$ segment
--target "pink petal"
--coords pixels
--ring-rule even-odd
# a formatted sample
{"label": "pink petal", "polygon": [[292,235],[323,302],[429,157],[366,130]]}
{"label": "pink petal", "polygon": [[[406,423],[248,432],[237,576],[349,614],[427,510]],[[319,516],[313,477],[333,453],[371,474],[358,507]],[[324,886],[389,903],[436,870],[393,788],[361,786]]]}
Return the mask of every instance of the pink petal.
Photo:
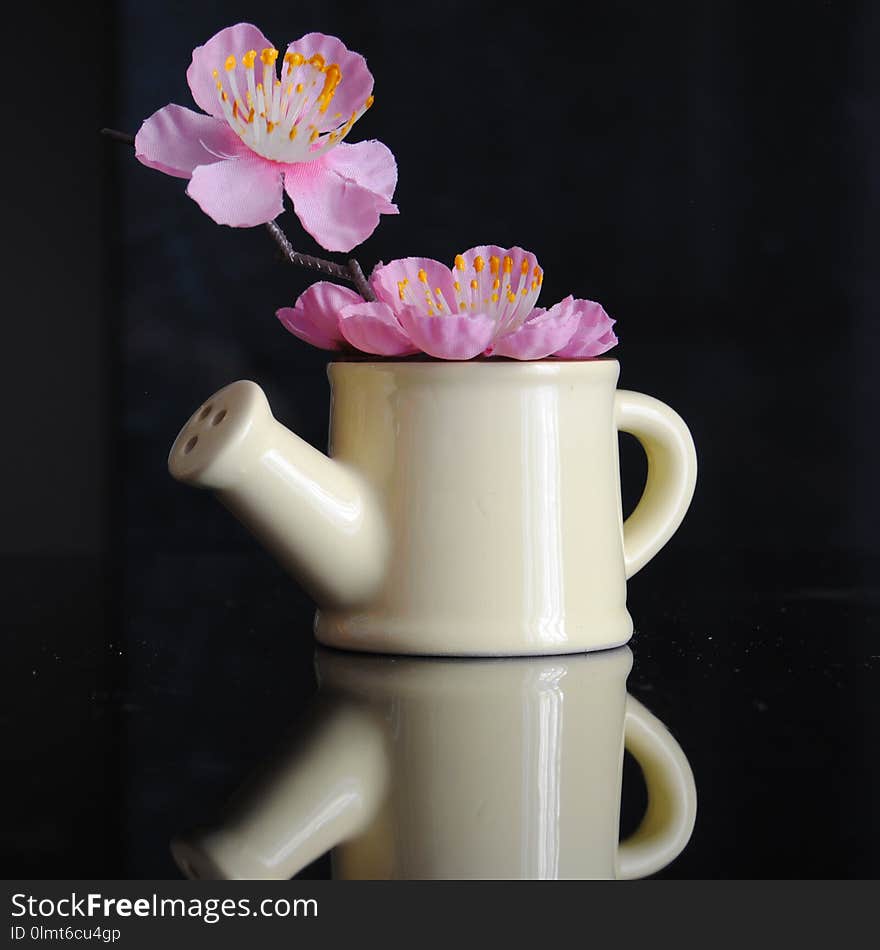
{"label": "pink petal", "polygon": [[567,344],[578,327],[580,314],[573,298],[569,296],[553,307],[546,311],[538,309],[516,330],[498,340],[493,351],[494,355],[509,357],[522,360],[543,359]]}
{"label": "pink petal", "polygon": [[[436,308],[438,287],[446,304],[445,313],[454,312],[455,307],[454,276],[447,266],[433,259],[412,257],[393,261],[386,265],[377,266],[371,274],[370,281],[377,298],[385,302],[398,314],[406,306],[415,305],[427,317],[427,294],[431,293],[432,305]],[[407,281],[407,286],[403,289],[404,299],[401,299],[400,283]],[[419,279],[419,271],[425,271],[425,283]]]}
{"label": "pink petal", "polygon": [[332,153],[310,162],[285,165],[284,186],[294,205],[294,210],[305,230],[322,246],[330,251],[347,252],[370,236],[378,224],[381,214],[397,213],[396,207],[383,196],[363,186],[355,179],[342,175],[327,162]]}
{"label": "pink petal", "polygon": [[[349,50],[338,38],[320,33],[310,33],[290,44],[287,52],[298,52],[308,59],[317,53],[323,57],[327,65],[336,64],[340,67],[341,80],[326,112],[316,118],[317,126],[321,132],[335,129],[340,123],[349,119],[351,113],[361,110],[373,90],[373,78],[362,55]],[[282,67],[282,78],[286,75],[286,67]]]}
{"label": "pink petal", "polygon": [[[326,167],[330,168],[345,178],[355,181],[360,186],[369,190],[390,202],[397,184],[398,174],[396,161],[390,149],[378,140],[369,140],[352,145],[341,143],[328,152],[324,160]],[[395,213],[396,209],[384,212]]]}
{"label": "pink petal", "polygon": [[613,330],[610,330],[598,340],[596,344],[596,351],[593,355],[598,356],[617,345],[619,341]]}
{"label": "pink petal", "polygon": [[195,168],[186,191],[215,222],[236,227],[251,227],[271,221],[283,211],[281,166],[249,153],[243,156]]}
{"label": "pink petal", "polygon": [[579,323],[569,342],[553,355],[566,359],[584,359],[600,355],[618,343],[617,338],[612,329],[614,322],[599,303],[586,300],[574,300],[579,312]]}
{"label": "pink petal", "polygon": [[468,314],[428,317],[414,307],[405,307],[398,315],[401,324],[413,343],[422,351],[437,358],[453,360],[468,360],[482,353],[491,341],[496,325],[494,320],[483,314]]}
{"label": "pink petal", "polygon": [[241,153],[243,147],[238,137],[226,123],[211,116],[201,114],[174,104],[164,107],[145,120],[135,138],[135,151],[137,159],[146,166],[176,177],[189,178],[197,166],[215,163],[233,155]]}
{"label": "pink petal", "polygon": [[213,77],[213,70],[223,71],[226,60],[231,55],[235,56],[236,64],[235,70],[239,89],[243,96],[247,86],[247,74],[241,62],[242,55],[253,49],[259,55],[263,49],[273,47],[258,28],[248,23],[240,23],[220,31],[204,44],[193,51],[191,64],[186,75],[194,101],[207,113],[225,121],[218,97],[216,81]]}
{"label": "pink petal", "polygon": [[364,352],[384,356],[398,356],[418,352],[403,330],[390,307],[383,303],[376,301],[346,306],[341,312],[339,326],[342,334],[351,345]]}
{"label": "pink petal", "polygon": [[352,290],[329,282],[322,281],[311,285],[297,300],[293,308],[280,308],[276,314],[284,326],[294,335],[308,343],[323,349],[337,350],[345,346],[345,341],[339,329],[339,315],[342,310],[354,304],[363,303],[362,298]]}

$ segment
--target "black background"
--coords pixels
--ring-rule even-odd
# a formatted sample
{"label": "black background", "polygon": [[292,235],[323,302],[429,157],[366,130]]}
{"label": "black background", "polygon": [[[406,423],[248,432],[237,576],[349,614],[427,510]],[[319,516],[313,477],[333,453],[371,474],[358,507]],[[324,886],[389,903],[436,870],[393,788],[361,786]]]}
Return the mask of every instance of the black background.
{"label": "black background", "polygon": [[[415,254],[445,259],[480,242],[534,249],[546,272],[544,303],[571,293],[600,300],[618,323],[621,383],[674,405],[692,428],[702,466],[694,504],[675,540],[629,587],[636,663],[629,687],[679,736],[697,774],[701,812],[692,844],[665,877],[876,877],[878,698],[877,364],[880,353],[880,6],[873,3],[619,3],[579,5],[492,3],[328,3],[257,10],[233,3],[124,3],[46,6],[14,14],[5,86],[4,455],[0,545],[4,610],[4,871],[10,877],[174,876],[168,837],[209,814],[296,718],[312,692],[311,604],[213,500],[169,479],[164,457],[180,425],[206,395],[238,377],[260,381],[280,419],[316,446],[326,437],[326,356],[287,335],[272,315],[306,288],[310,278],[278,261],[265,231],[218,228],[184,194],[184,183],[139,166],[128,150],[96,135],[103,124],[130,130],[168,101],[192,106],[184,77],[192,49],[225,25],[250,18],[279,46],[313,29],[335,34],[369,57],[377,103],[351,136],[384,140],[400,164],[399,217],[387,217],[357,253],[363,265]],[[624,498],[631,505],[645,473],[638,449],[623,443]],[[289,211],[281,220],[299,249],[318,252]],[[624,824],[639,811],[638,791],[625,795]]]}

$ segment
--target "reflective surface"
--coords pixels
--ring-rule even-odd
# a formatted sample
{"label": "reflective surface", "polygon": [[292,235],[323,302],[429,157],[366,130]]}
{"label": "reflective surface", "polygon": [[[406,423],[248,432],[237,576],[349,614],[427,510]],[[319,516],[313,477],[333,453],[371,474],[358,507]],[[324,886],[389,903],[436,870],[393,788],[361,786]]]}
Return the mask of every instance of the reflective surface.
{"label": "reflective surface", "polygon": [[[179,877],[167,844],[176,833],[215,821],[232,794],[305,718],[317,692],[313,641],[306,635],[313,607],[273,562],[242,535],[241,553],[170,554],[132,561],[125,585],[84,562],[37,559],[25,566],[6,565],[2,580],[19,612],[8,612],[3,717],[7,779],[1,793],[8,816],[3,846],[6,869],[14,876]],[[686,753],[699,787],[699,807],[694,833],[687,847],[660,877],[873,877],[880,868],[880,826],[877,821],[880,670],[880,607],[866,562],[813,559],[795,564],[727,554],[710,559],[677,554],[672,547],[633,584],[629,607],[636,621],[634,664],[625,688],[667,726]],[[620,838],[630,837],[645,813],[646,795],[638,769],[627,755],[623,770]],[[322,857],[303,871],[303,876],[330,876],[330,860]],[[806,586],[800,579],[813,573],[825,581]]]}
{"label": "reflective surface", "polygon": [[[356,879],[533,879],[643,877],[668,865],[688,843],[696,814],[696,791],[687,758],[664,726],[624,690],[633,655],[628,648],[563,657],[466,660],[379,657],[320,650],[316,661],[321,690],[311,714],[239,794],[221,819],[205,829],[181,836],[173,847],[178,866],[190,877],[286,879],[332,847],[334,877]],[[648,790],[648,809],[635,834],[617,846],[624,742],[642,769]]]}

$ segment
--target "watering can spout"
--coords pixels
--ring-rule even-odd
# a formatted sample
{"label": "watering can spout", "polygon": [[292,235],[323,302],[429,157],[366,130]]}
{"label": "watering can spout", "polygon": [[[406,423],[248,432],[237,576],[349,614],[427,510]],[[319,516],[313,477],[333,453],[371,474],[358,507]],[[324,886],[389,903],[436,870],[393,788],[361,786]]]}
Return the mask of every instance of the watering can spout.
{"label": "watering can spout", "polygon": [[323,607],[350,608],[368,600],[382,584],[388,562],[385,519],[360,474],[321,453],[274,419],[263,389],[251,381],[238,381],[210,396],[188,420],[174,442],[168,460],[169,471],[178,481],[213,490],[220,501],[240,520]]}

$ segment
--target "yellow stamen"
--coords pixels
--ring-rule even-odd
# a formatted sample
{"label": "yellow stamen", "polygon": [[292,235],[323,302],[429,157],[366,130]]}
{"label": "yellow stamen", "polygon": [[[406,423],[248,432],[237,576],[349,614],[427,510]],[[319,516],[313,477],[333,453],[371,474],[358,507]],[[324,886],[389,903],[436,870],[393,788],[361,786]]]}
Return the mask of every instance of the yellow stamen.
{"label": "yellow stamen", "polygon": [[340,68],[335,64],[331,64],[326,69],[324,85],[322,91],[317,100],[320,104],[319,112],[325,113],[331,101],[342,78]]}
{"label": "yellow stamen", "polygon": [[500,267],[500,258],[493,254],[490,258],[490,271],[493,275],[497,275],[499,271]]}
{"label": "yellow stamen", "polygon": [[224,67],[227,72],[233,70],[236,66],[237,62],[234,55],[229,55],[224,63]]}
{"label": "yellow stamen", "polygon": [[471,289],[476,290],[478,289],[479,285],[478,281],[476,279],[472,279],[470,283],[470,285]]}
{"label": "yellow stamen", "polygon": [[481,256],[477,256],[474,261],[474,268],[477,273],[480,273],[484,269],[485,263]]}
{"label": "yellow stamen", "polygon": [[460,284],[457,280],[453,284],[454,290],[459,293],[461,289]]}
{"label": "yellow stamen", "polygon": [[367,99],[364,104],[364,109],[366,110],[370,108],[373,104],[375,100],[374,101],[374,96],[370,95]]}
{"label": "yellow stamen", "polygon": [[464,271],[466,268],[466,262],[463,256],[459,254],[455,258],[455,267],[460,271]]}
{"label": "yellow stamen", "polygon": [[493,282],[492,286],[494,290],[497,290],[500,286],[500,279],[496,277],[493,281]]}
{"label": "yellow stamen", "polygon": [[496,293],[492,293],[491,298],[492,302],[497,302],[500,296]]}
{"label": "yellow stamen", "polygon": [[292,141],[296,138],[298,131],[297,127],[295,126],[291,128],[289,135],[289,139]]}
{"label": "yellow stamen", "polygon": [[296,93],[302,93],[303,89],[304,88],[303,83],[298,83],[295,88]]}
{"label": "yellow stamen", "polygon": [[313,130],[310,136],[310,142],[312,143],[316,142],[319,137],[319,132],[317,128],[313,128]]}
{"label": "yellow stamen", "polygon": [[266,48],[262,50],[260,58],[264,65],[271,66],[275,63],[278,56],[278,50],[273,48]]}
{"label": "yellow stamen", "polygon": [[459,311],[463,311],[467,310],[467,304],[463,301],[459,303]]}
{"label": "yellow stamen", "polygon": [[255,50],[251,50],[243,55],[242,59],[242,63],[246,69],[253,69],[255,60],[257,55]]}
{"label": "yellow stamen", "polygon": [[510,274],[512,271],[513,262],[510,256],[506,255],[503,260],[503,272],[506,274]]}
{"label": "yellow stamen", "polygon": [[516,301],[516,296],[513,292],[508,292],[507,297],[508,301],[512,303]]}
{"label": "yellow stamen", "polygon": [[295,52],[287,52],[284,57],[284,61],[287,65],[288,69],[287,70],[288,75],[296,68],[300,66],[304,61],[302,54]]}
{"label": "yellow stamen", "polygon": [[423,283],[427,283],[427,275],[425,269],[419,269],[417,276],[418,276],[419,281]]}
{"label": "yellow stamen", "polygon": [[529,264],[528,259],[523,259],[521,267],[521,271],[522,275],[527,275],[529,271]]}
{"label": "yellow stamen", "polygon": [[325,59],[321,54],[317,53],[311,57],[308,61],[311,65],[323,72],[325,69]]}
{"label": "yellow stamen", "polygon": [[270,133],[273,131],[276,126],[276,123],[272,122],[271,120],[267,120],[267,132]]}

